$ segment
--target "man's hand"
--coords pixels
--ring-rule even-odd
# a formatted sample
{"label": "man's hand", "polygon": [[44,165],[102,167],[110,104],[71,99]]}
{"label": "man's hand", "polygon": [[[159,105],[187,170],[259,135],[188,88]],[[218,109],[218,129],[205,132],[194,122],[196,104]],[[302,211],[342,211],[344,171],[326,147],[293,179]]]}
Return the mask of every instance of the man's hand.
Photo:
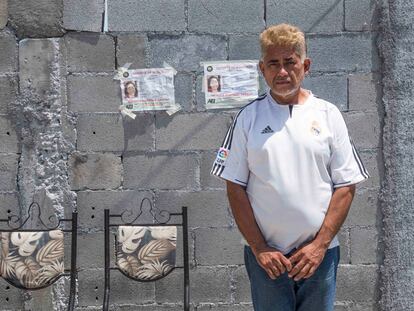
{"label": "man's hand", "polygon": [[293,267],[289,274],[289,277],[294,277],[294,281],[298,281],[304,278],[306,279],[312,276],[321,263],[324,257],[327,250],[326,247],[316,243],[314,241],[297,250],[289,259]]}
{"label": "man's hand", "polygon": [[286,271],[291,271],[292,267],[291,262],[280,252],[273,248],[269,247],[264,247],[259,249],[252,249],[258,263],[264,269],[271,279],[275,279]]}

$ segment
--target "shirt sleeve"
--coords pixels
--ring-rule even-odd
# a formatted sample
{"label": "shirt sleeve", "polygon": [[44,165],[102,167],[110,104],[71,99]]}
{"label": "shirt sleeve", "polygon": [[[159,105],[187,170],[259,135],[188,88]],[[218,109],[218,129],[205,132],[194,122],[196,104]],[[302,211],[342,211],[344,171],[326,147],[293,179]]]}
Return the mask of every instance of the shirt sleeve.
{"label": "shirt sleeve", "polygon": [[339,110],[336,107],[331,115],[331,123],[333,127],[333,143],[330,162],[330,173],[334,188],[346,186],[361,182],[370,177],[350,137],[344,120]]}
{"label": "shirt sleeve", "polygon": [[239,184],[243,186],[247,186],[249,173],[247,158],[247,151],[246,147],[247,139],[243,126],[243,120],[239,113],[235,118],[232,124],[228,130],[221,146],[218,151],[210,173],[214,176]]}

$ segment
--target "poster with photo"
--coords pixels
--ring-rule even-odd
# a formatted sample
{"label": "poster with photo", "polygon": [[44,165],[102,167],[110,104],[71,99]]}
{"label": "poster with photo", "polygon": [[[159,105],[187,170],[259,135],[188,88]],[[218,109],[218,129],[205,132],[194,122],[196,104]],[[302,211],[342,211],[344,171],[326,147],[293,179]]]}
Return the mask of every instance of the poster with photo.
{"label": "poster with photo", "polygon": [[173,68],[151,68],[149,69],[145,69],[125,70],[120,79],[120,84],[122,96],[122,104],[127,110],[134,111],[169,110],[176,108],[175,102],[174,87],[174,74],[175,72]]}
{"label": "poster with photo", "polygon": [[207,109],[217,109],[238,107],[242,106],[255,99],[258,95],[259,86],[258,63],[257,61],[221,61],[219,62],[203,62],[202,64],[204,68],[204,82],[203,89],[205,93],[205,103]]}

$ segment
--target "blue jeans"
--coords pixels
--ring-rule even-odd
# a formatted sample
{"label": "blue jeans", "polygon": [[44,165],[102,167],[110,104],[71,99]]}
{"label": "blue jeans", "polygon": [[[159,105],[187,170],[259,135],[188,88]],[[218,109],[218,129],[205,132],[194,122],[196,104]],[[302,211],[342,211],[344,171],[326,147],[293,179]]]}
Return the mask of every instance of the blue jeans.
{"label": "blue jeans", "polygon": [[290,278],[286,272],[274,280],[270,279],[264,269],[259,266],[253,253],[249,247],[245,246],[244,254],[245,260],[245,264],[250,281],[253,306],[255,311],[333,311],[335,298],[337,269],[340,255],[338,246],[328,250],[321,264],[315,272],[310,278],[301,280],[297,282]]}

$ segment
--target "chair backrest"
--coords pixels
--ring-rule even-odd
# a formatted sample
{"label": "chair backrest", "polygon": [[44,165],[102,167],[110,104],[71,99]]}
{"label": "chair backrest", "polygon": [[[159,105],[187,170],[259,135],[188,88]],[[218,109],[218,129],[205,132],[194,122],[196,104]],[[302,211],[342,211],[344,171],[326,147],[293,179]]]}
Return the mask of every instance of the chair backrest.
{"label": "chair backrest", "polygon": [[173,226],[119,226],[116,238],[116,265],[121,272],[128,277],[138,281],[154,281],[163,278],[175,269],[176,257],[177,227]]}
{"label": "chair backrest", "polygon": [[[121,214],[111,214],[107,208],[105,212],[105,288],[103,310],[109,310],[110,278],[110,271],[117,270],[129,278],[141,282],[152,282],[163,278],[170,274],[175,268],[184,268],[184,291],[183,295],[184,305],[184,310],[189,310],[189,272],[187,208],[183,206],[181,212],[156,211],[153,207],[152,203],[148,198],[144,198],[140,204],[137,216],[131,220],[125,220],[135,213],[129,211],[125,211]],[[176,265],[177,227],[183,227],[183,261],[184,265],[180,267]],[[111,228],[115,228],[114,232],[115,238],[115,267],[110,267],[110,241],[110,232]],[[146,202],[149,209],[150,221],[145,217],[143,207]],[[146,223],[141,223],[143,218],[147,219]]]}
{"label": "chair backrest", "polygon": [[[70,276],[70,296],[68,306],[68,310],[73,310],[74,306],[75,290],[77,246],[77,213],[72,213],[72,218],[68,219],[64,218],[60,219],[54,216],[49,217],[49,224],[46,226],[42,219],[40,205],[34,201],[29,208],[27,218],[23,219],[15,215],[11,215],[6,219],[0,219],[0,226],[3,224],[4,228],[0,227],[0,234],[1,239],[0,246],[0,276],[11,285],[18,288],[26,290],[37,290],[50,286],[63,276]],[[65,252],[64,243],[64,233],[67,232],[71,234],[70,268],[65,269],[64,262],[64,256]],[[37,209],[37,228],[27,228],[28,221],[33,218],[34,209]],[[71,223],[70,229],[62,228],[66,222]]]}
{"label": "chair backrest", "polygon": [[26,231],[0,232],[2,248],[0,259],[0,274],[6,281],[17,288],[28,289],[38,289],[46,287],[54,283],[58,278],[64,274],[64,251],[63,234],[62,230],[52,230],[50,231]]}

